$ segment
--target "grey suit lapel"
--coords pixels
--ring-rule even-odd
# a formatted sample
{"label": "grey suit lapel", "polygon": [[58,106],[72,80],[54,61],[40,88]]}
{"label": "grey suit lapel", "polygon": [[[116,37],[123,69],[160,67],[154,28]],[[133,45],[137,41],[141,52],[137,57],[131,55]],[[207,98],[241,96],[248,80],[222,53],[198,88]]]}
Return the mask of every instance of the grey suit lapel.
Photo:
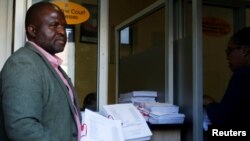
{"label": "grey suit lapel", "polygon": [[32,50],[33,51],[40,56],[46,65],[57,80],[59,83],[64,92],[64,93],[67,98],[67,100],[70,106],[71,112],[73,115],[74,117],[74,108],[72,104],[74,104],[71,101],[71,100],[68,89],[67,88],[67,87],[61,79],[60,77],[50,63],[43,54],[42,54],[34,47],[33,46],[31,43],[27,42],[26,42],[25,46]]}

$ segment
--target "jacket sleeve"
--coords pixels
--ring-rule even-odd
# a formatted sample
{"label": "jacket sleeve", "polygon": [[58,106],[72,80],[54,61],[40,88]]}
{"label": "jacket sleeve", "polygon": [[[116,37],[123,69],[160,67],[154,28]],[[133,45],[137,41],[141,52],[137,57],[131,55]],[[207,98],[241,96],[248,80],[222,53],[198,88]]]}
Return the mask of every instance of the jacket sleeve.
{"label": "jacket sleeve", "polygon": [[43,105],[42,99],[43,93],[42,89],[43,85],[42,81],[43,79],[39,74],[39,68],[35,62],[29,60],[24,57],[23,59],[17,58],[9,60],[5,66],[2,71],[2,81],[4,82],[2,85],[2,102],[5,124],[6,131],[9,138],[13,141],[58,141],[58,139],[51,134],[49,130],[45,128],[41,122]]}

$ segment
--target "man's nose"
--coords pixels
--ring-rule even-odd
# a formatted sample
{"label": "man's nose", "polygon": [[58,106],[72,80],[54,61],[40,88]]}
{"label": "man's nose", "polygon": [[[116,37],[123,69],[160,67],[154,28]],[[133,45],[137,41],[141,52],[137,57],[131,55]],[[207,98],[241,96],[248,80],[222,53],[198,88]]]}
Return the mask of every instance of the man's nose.
{"label": "man's nose", "polygon": [[57,28],[57,32],[61,34],[66,35],[66,31],[64,26],[58,26]]}

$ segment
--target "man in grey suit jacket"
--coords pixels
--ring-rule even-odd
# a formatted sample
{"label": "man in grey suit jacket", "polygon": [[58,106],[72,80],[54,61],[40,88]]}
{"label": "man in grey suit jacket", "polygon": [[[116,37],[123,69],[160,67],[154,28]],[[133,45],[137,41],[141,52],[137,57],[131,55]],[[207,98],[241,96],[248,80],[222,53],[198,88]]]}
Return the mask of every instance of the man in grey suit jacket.
{"label": "man in grey suit jacket", "polygon": [[80,123],[81,119],[78,101],[76,93],[70,80],[60,67],[60,59],[54,55],[63,51],[67,40],[65,28],[66,22],[63,12],[54,4],[47,2],[40,2],[31,6],[29,10],[27,11],[25,23],[26,34],[29,41],[21,48],[12,55],[6,62],[0,74],[0,140],[5,141],[80,141]]}

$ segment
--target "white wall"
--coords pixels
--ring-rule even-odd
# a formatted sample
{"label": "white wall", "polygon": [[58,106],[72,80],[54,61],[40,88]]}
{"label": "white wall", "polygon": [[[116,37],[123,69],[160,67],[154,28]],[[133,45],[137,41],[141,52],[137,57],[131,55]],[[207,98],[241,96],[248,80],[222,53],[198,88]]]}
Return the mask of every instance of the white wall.
{"label": "white wall", "polygon": [[0,51],[0,70],[1,70],[4,64],[4,63],[10,55],[11,53],[12,34],[12,28],[13,6],[13,0],[0,0],[0,34],[0,44],[1,42]]}

